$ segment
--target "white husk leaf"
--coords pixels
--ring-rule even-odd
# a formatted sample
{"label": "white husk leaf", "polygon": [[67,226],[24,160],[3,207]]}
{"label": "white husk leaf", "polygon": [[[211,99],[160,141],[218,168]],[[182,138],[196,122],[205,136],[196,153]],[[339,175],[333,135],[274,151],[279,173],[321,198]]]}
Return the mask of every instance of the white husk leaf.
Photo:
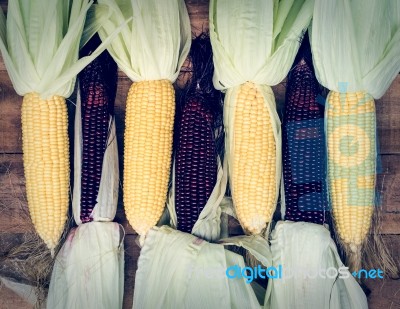
{"label": "white husk leaf", "polygon": [[124,256],[123,241],[120,234],[121,229],[119,224],[112,222],[90,222],[79,226],[71,231],[67,239],[56,258],[51,278],[47,303],[47,308],[51,309],[66,308],[96,308],[101,309],[118,308],[122,308],[124,280]]}
{"label": "white husk leaf", "polygon": [[15,0],[8,3],[7,21],[2,11],[0,15],[0,49],[8,72],[16,92],[21,96],[31,92],[38,92],[42,98],[46,99],[54,95],[69,97],[74,90],[76,75],[102,52],[115,34],[109,38],[91,55],[78,60],[80,41],[87,12],[94,1],[80,0],[71,1],[57,0]]}
{"label": "white husk leaf", "polygon": [[352,0],[340,0],[336,1],[320,0],[315,3],[312,27],[310,36],[315,70],[318,81],[327,88],[339,92],[348,92],[365,91],[369,93],[376,99],[380,98],[386,91],[400,70],[400,1]]}
{"label": "white husk leaf", "polygon": [[[220,239],[221,229],[221,209],[220,204],[224,197],[227,184],[227,174],[223,167],[218,156],[218,169],[217,180],[213,190],[206,204],[200,214],[198,219],[192,229],[192,234],[208,241],[215,241]],[[170,214],[170,225],[175,228],[177,225],[177,217],[175,207],[175,165],[174,163],[172,173],[172,183],[167,202],[167,206]]]}
{"label": "white husk leaf", "polygon": [[[102,171],[98,195],[96,200],[97,202],[91,214],[93,221],[105,221],[103,222],[113,221],[116,213],[118,202],[119,176],[118,150],[117,143],[115,121],[115,117],[110,116],[109,125],[109,134],[107,142],[107,147],[105,151],[102,168]],[[81,95],[78,87],[76,107],[75,117],[74,166],[74,184],[72,204],[74,219],[78,225],[82,223],[80,218],[81,208],[81,180],[82,158],[82,130],[81,107]]]}
{"label": "white husk leaf", "polygon": [[99,0],[99,3],[108,7],[109,12],[96,12],[100,24],[103,14],[112,14],[107,20],[101,22],[99,34],[103,40],[107,37],[122,23],[130,16],[133,16],[128,27],[124,28],[108,48],[110,53],[120,68],[132,81],[155,80],[167,79],[174,82],[178,76],[181,67],[189,51],[191,40],[191,31],[189,18],[184,0],[165,0],[161,1],[151,0]]}
{"label": "white husk leaf", "polygon": [[[242,268],[245,266],[242,256],[224,249],[224,245],[209,243],[193,235],[175,230],[166,226],[160,228],[156,227],[149,231],[147,236],[138,261],[138,268],[136,275],[133,308],[151,309],[162,308],[204,308],[261,308],[255,293],[250,284],[245,283],[245,278],[229,279],[226,275],[226,271],[229,266],[237,265]],[[247,248],[251,247],[253,252],[257,252],[258,256],[263,256],[268,248],[267,242],[257,235],[253,241],[247,242],[242,239],[237,241],[233,238],[229,239],[229,244],[233,244]],[[263,288],[260,293],[265,294]]]}
{"label": "white husk leaf", "polygon": [[[312,275],[317,271],[333,268],[337,270],[344,265],[340,259],[334,242],[331,238],[328,230],[321,225],[302,222],[280,221],[272,233],[271,247],[273,266],[277,267],[282,264],[282,279],[270,280],[271,288],[271,297],[265,308],[280,308],[284,309],[295,308],[301,309],[318,308],[345,309],[361,309],[368,308],[366,296],[350,272],[344,268],[340,271],[348,277],[346,278],[337,277],[331,278]],[[294,271],[291,277],[289,271]]]}
{"label": "white husk leaf", "polygon": [[265,0],[211,0],[210,5],[210,36],[213,48],[215,69],[214,78],[214,86],[218,89],[223,90],[234,87],[249,81],[262,85],[266,84],[270,86],[278,84],[286,77],[300,46],[300,40],[303,33],[310,23],[314,0],[285,0],[281,1]]}

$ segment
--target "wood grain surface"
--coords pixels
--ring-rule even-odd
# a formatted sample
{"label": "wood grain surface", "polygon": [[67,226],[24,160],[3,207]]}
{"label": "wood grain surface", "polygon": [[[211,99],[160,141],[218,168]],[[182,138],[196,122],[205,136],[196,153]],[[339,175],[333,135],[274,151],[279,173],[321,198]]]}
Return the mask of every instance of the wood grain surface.
{"label": "wood grain surface", "polygon": [[[22,99],[14,91],[3,62],[0,57],[0,276],[6,276],[24,282],[28,282],[23,273],[9,265],[2,263],[2,258],[16,245],[20,243],[26,234],[33,233],[33,228],[29,216],[26,200],[22,158],[20,111]],[[397,76],[392,85],[381,99],[376,101],[377,119],[377,129],[379,138],[380,154],[380,163],[378,182],[378,189],[382,198],[382,228],[381,232],[393,255],[400,265],[400,76]],[[136,243],[136,235],[127,221],[123,209],[121,197],[116,220],[124,226],[127,234],[125,238],[125,289],[124,308],[132,308],[134,281],[140,249]],[[371,291],[369,298],[370,308],[375,309],[383,308],[388,309],[400,308],[400,281],[386,279],[366,282]],[[123,72],[119,72],[118,90],[116,101],[116,119],[120,156],[123,157],[123,142],[125,107],[125,101],[131,82]],[[192,27],[192,32],[196,35],[208,28],[208,0],[186,0]],[[19,298],[17,294],[0,285],[0,309],[31,308],[28,304]],[[284,103],[285,81],[273,88],[279,107]],[[74,114],[74,101],[73,96],[68,102],[69,120],[72,125]],[[232,221],[231,227],[232,233],[241,233],[240,228],[236,222]],[[5,11],[7,7],[7,0],[0,0],[0,5]],[[179,80],[180,85],[184,82],[184,78]],[[70,132],[72,138],[72,126]]]}

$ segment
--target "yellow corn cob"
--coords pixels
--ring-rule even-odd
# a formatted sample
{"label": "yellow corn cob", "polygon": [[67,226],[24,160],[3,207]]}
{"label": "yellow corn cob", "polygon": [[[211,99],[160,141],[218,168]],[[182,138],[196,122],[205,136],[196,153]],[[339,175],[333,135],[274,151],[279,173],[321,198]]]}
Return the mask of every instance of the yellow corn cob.
{"label": "yellow corn cob", "polygon": [[165,206],[170,172],[175,104],[174,90],[170,81],[166,80],[144,81],[135,83],[131,86],[127,97],[124,160],[124,206],[127,217],[134,230],[140,235],[144,236],[158,221],[161,216]]}
{"label": "yellow corn cob", "polygon": [[371,224],[371,220],[374,208],[376,145],[375,136],[376,132],[375,115],[375,106],[373,98],[365,92],[347,93],[340,93],[331,91],[328,97],[327,120],[328,155],[328,174],[331,204],[337,231],[342,243],[350,248],[349,252],[356,255],[356,259],[360,259],[361,247],[367,237]]}
{"label": "yellow corn cob", "polygon": [[232,195],[235,206],[237,216],[246,233],[259,234],[266,227],[266,222],[270,222],[276,206],[276,146],[269,111],[265,105],[264,99],[262,94],[255,84],[248,82],[241,85],[234,103],[235,107],[228,106],[227,108],[235,108],[233,134],[233,150],[234,148],[233,160],[231,167],[231,183]]}
{"label": "yellow corn cob", "polygon": [[37,93],[29,93],[23,97],[22,112],[22,122],[23,154],[27,196],[30,214],[37,232],[52,252],[57,245],[65,224],[67,216],[69,197],[69,152],[68,129],[68,117],[65,99],[57,95],[47,100],[41,99]]}

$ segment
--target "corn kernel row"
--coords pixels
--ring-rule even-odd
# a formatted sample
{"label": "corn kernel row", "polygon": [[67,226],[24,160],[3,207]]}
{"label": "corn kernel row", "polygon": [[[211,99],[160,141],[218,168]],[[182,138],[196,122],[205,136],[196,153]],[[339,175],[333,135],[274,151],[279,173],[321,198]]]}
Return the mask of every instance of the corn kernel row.
{"label": "corn kernel row", "polygon": [[236,98],[235,106],[230,106],[231,102],[225,102],[227,108],[235,108],[233,140],[234,146],[234,150],[233,161],[231,167],[231,182],[232,196],[235,206],[237,216],[246,233],[259,234],[266,227],[266,223],[271,221],[276,205],[276,145],[269,111],[265,105],[264,98],[261,92],[254,83],[248,82],[241,85]]}
{"label": "corn kernel row", "polygon": [[329,215],[326,179],[326,153],[324,125],[324,106],[317,101],[320,88],[313,69],[311,52],[307,34],[305,35],[293,68],[290,72],[288,79],[282,127],[283,156],[283,174],[285,193],[285,219],[293,221],[301,221],[321,224],[326,223]]}
{"label": "corn kernel row", "polygon": [[370,229],[375,201],[374,197],[376,160],[376,146],[375,137],[376,131],[374,99],[365,92],[347,93],[340,93],[331,91],[328,97],[327,126],[328,152],[328,173],[330,197],[332,205],[332,209],[337,231],[341,239],[345,244],[359,246],[363,244]]}
{"label": "corn kernel row", "polygon": [[[91,214],[97,202],[102,172],[104,154],[107,146],[107,142],[109,134],[109,121],[114,112],[114,106],[117,84],[117,66],[107,51],[105,51],[81,71],[78,76],[81,96],[82,144],[81,190],[80,213],[80,218],[83,223],[88,222],[93,220]],[[81,52],[82,56],[88,54],[96,48],[101,42],[99,37],[95,36],[87,43]]]}
{"label": "corn kernel row", "polygon": [[24,96],[22,106],[22,122],[23,154],[27,196],[30,214],[37,232],[52,252],[57,245],[66,221],[69,202],[69,181],[70,177],[69,160],[68,119],[66,104],[64,97],[54,96],[47,100],[41,99],[37,93],[30,93]]}
{"label": "corn kernel row", "polygon": [[156,225],[164,209],[166,200],[170,170],[172,150],[173,129],[175,106],[174,88],[169,80],[158,80],[156,81],[144,81],[133,83],[129,90],[126,109],[126,124],[124,140],[124,204],[126,215],[133,229],[140,235],[145,235],[149,229]]}

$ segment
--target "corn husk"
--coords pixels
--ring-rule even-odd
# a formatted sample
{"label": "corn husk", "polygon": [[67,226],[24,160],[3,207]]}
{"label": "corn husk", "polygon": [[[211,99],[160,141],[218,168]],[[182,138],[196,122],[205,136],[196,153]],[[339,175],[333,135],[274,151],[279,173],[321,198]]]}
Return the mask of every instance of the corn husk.
{"label": "corn husk", "polygon": [[87,13],[94,1],[80,0],[69,1],[57,0],[16,0],[9,2],[7,20],[1,10],[0,17],[0,49],[9,75],[15,90],[21,96],[31,92],[38,92],[44,100],[54,95],[68,97],[72,94],[75,84],[76,76],[81,70],[104,50],[113,37],[111,36],[95,51],[89,56],[79,59],[79,53],[80,41],[84,26]]}
{"label": "corn husk", "polygon": [[310,37],[312,46],[313,58],[317,79],[324,87],[337,92],[350,92],[365,91],[378,99],[384,94],[400,70],[400,1],[348,0],[341,0],[333,2],[328,0],[319,0],[315,5]]}
{"label": "corn husk", "polygon": [[[316,2],[310,36],[315,70],[318,81],[329,90],[341,93],[348,93],[361,91],[366,93],[364,102],[371,97],[378,99],[384,94],[400,70],[400,1],[348,0],[333,1],[321,0]],[[359,270],[363,265],[362,255],[372,256],[375,261],[375,265],[385,269],[389,275],[398,276],[398,270],[382,240],[377,236],[380,227],[373,224],[371,230],[373,246],[367,238],[360,245],[339,239],[346,253],[347,263],[353,270]],[[364,161],[369,164],[370,168],[361,168],[356,173],[360,175],[376,176],[376,159],[377,155],[376,142],[377,138],[376,132],[372,132],[361,126],[359,131],[364,131],[369,140],[373,141],[369,148],[370,154]],[[360,195],[370,197],[370,201],[367,206],[376,205],[375,188],[370,188],[367,193],[360,193]],[[375,113],[365,113],[356,117],[359,121],[363,117],[368,120],[375,119]],[[380,209],[375,207],[375,217],[379,217]],[[347,120],[350,124],[354,119],[348,116]],[[335,164],[330,158],[327,166]],[[365,104],[360,100],[359,105]],[[326,112],[332,107],[328,106]],[[377,253],[375,248],[380,248]]]}
{"label": "corn husk", "polygon": [[127,26],[123,28],[107,49],[117,63],[120,69],[133,81],[156,80],[166,79],[174,82],[178,76],[181,67],[190,49],[191,37],[189,18],[184,0],[168,0],[164,1],[146,0],[98,0],[99,5],[95,10],[97,27],[99,28],[99,35],[104,42],[122,24],[132,17]]}
{"label": "corn husk", "polygon": [[[99,35],[102,40],[106,40],[120,25],[129,20],[127,27],[123,28],[107,49],[120,68],[132,81],[136,82],[150,80],[168,80],[173,83],[177,78],[181,67],[189,51],[191,42],[190,21],[184,0],[167,0],[163,1],[149,0],[100,0],[95,12]],[[150,291],[150,286],[160,285],[166,281],[157,276],[148,275],[148,280],[138,280],[135,289]],[[134,303],[138,301],[146,293],[135,293]],[[140,235],[140,244],[147,243],[144,235]],[[150,301],[158,298],[147,296],[145,301]],[[168,247],[169,252],[173,253],[172,248]],[[154,256],[156,260],[162,256]]]}
{"label": "corn husk", "polygon": [[[281,221],[277,225],[271,235],[271,250],[273,266],[277,267],[282,264],[283,273],[281,279],[270,281],[272,291],[268,308],[296,308],[300,309],[305,308],[360,309],[368,307],[366,296],[357,282],[347,268],[343,268],[342,273],[348,278],[343,278],[331,276],[332,270],[326,271],[331,268],[337,269],[345,266],[340,259],[334,241],[330,238],[330,233],[323,225],[301,222]],[[322,269],[325,278],[314,275]]]}
{"label": "corn husk", "polygon": [[[225,274],[227,267],[235,265],[241,267],[245,266],[242,256],[224,249],[224,245],[209,243],[193,235],[175,230],[166,226],[160,228],[156,227],[149,231],[138,261],[138,268],[136,275],[133,308],[149,308],[153,309],[160,308],[262,308],[251,286],[245,282],[244,278],[229,279]],[[264,256],[263,251],[268,250],[268,246],[265,246],[265,240],[256,235],[251,243],[247,240],[236,243],[246,248],[249,244],[256,252],[255,243],[262,252],[257,255]],[[227,240],[226,246],[234,241]]]}
{"label": "corn husk", "polygon": [[237,0],[212,0],[210,4],[210,36],[212,41],[215,67],[214,85],[217,89],[224,90],[240,85],[250,80],[256,84],[273,86],[279,83],[286,77],[300,46],[300,40],[304,31],[310,23],[314,1],[310,0],[302,0],[298,1],[290,0],[277,1],[249,0],[245,1]]}
{"label": "corn husk", "polygon": [[65,243],[56,258],[51,278],[51,282],[47,302],[47,308],[51,309],[62,308],[68,309],[75,308],[122,308],[124,277],[124,260],[123,237],[121,240],[121,229],[119,224],[112,222],[92,222],[78,226],[70,232]]}

